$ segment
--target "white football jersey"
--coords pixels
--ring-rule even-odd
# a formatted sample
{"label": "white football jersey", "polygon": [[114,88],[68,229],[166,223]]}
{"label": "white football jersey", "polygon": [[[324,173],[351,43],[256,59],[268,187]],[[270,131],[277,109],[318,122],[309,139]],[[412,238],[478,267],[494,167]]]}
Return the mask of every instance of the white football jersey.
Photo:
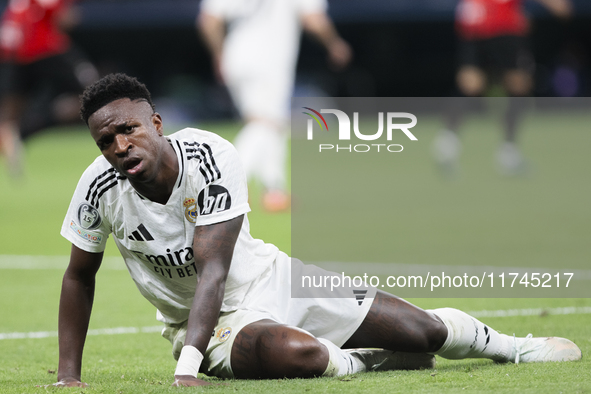
{"label": "white football jersey", "polygon": [[249,72],[269,73],[278,68],[292,71],[295,67],[301,33],[300,18],[302,14],[321,13],[325,12],[327,8],[327,0],[202,0],[201,5],[201,10],[225,20],[228,26],[224,47],[223,60],[226,68],[240,68],[245,69]]}
{"label": "white football jersey", "polygon": [[[198,275],[193,256],[193,238],[196,226],[213,224],[228,220],[250,212],[246,179],[235,149],[230,143],[217,135],[203,130],[186,128],[167,137],[178,156],[179,174],[169,201],[164,205],[153,202],[139,195],[126,178],[116,171],[103,156],[98,157],[86,170],[79,181],[61,229],[61,234],[80,249],[96,253],[104,251],[107,239],[111,233],[139,290],[158,310],[158,319],[167,323],[178,323],[187,320],[194,296]],[[275,260],[278,250],[275,246],[251,237],[246,215],[236,244],[227,280],[222,311],[233,311],[241,305],[250,286]]]}

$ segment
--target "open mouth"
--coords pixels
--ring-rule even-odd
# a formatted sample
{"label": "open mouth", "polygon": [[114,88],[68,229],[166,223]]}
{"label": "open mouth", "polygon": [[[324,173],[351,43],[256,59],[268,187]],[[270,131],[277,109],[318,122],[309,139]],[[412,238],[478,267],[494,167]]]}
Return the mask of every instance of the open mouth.
{"label": "open mouth", "polygon": [[128,174],[133,175],[139,172],[141,169],[142,160],[138,158],[133,158],[128,160],[124,163],[123,168]]}

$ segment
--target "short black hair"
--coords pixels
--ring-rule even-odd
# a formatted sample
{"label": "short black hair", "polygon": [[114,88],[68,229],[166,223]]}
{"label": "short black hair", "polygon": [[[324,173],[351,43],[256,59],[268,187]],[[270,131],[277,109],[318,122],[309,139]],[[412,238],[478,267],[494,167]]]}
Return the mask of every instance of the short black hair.
{"label": "short black hair", "polygon": [[118,99],[127,98],[131,100],[146,100],[151,106],[154,111],[155,107],[151,99],[151,95],[146,86],[134,77],[121,73],[116,73],[107,75],[86,88],[81,97],[81,104],[80,115],[83,121],[88,125],[88,120],[91,115],[106,105]]}

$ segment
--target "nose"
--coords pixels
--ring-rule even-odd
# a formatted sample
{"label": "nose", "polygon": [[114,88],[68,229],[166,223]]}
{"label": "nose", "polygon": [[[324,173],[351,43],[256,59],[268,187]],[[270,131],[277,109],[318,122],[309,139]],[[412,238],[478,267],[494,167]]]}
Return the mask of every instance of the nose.
{"label": "nose", "polygon": [[126,154],[131,147],[132,146],[128,139],[126,135],[122,134],[117,134],[114,139],[115,150],[115,154],[119,156],[122,156]]}

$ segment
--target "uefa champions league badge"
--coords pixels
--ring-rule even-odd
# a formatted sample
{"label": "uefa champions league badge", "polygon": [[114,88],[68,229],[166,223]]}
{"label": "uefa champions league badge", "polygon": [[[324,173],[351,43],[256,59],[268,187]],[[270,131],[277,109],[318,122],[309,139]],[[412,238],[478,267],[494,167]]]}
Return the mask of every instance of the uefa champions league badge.
{"label": "uefa champions league badge", "polygon": [[86,203],[83,203],[79,205],[77,213],[77,217],[79,225],[85,230],[91,230],[95,229],[99,227],[102,221],[98,210],[91,205]]}
{"label": "uefa champions league badge", "polygon": [[222,328],[218,330],[216,336],[219,340],[219,341],[223,343],[224,342],[230,338],[232,331],[233,330],[229,327],[225,327],[227,328]]}
{"label": "uefa champions league badge", "polygon": [[183,204],[184,208],[185,206],[185,211],[184,211],[186,219],[192,223],[196,223],[197,211],[197,207],[196,200],[193,198],[186,198]]}

